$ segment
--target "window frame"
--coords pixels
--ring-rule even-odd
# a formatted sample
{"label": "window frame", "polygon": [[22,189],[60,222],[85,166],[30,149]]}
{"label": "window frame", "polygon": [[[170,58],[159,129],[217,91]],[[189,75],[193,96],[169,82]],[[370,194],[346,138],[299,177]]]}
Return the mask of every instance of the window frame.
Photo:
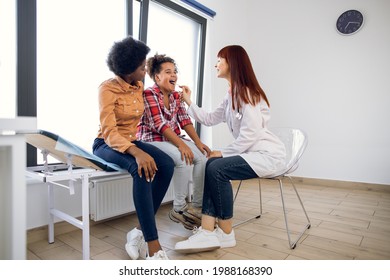
{"label": "window frame", "polygon": [[[37,23],[36,0],[17,0],[16,4],[17,40],[17,64],[16,85],[17,105],[16,112],[17,116],[37,117],[37,31],[36,27]],[[37,165],[37,153],[36,148],[28,144],[27,145],[27,166],[33,166]]]}
{"label": "window frame", "polygon": [[[17,0],[17,44],[17,75],[16,79],[17,101],[17,116],[22,116],[37,117],[37,0]],[[203,85],[204,81],[205,50],[206,42],[207,19],[169,0],[151,0],[195,21],[200,24],[201,28],[198,64],[199,62],[198,75],[198,91],[196,104],[202,106]],[[150,0],[126,0],[126,12],[125,12],[127,27],[127,35],[133,35],[133,1],[137,1],[141,3],[139,30],[139,37],[138,39],[146,43],[149,5]],[[27,143],[27,166],[37,166],[37,149]],[[195,127],[199,136],[201,132],[201,126],[196,121]]]}

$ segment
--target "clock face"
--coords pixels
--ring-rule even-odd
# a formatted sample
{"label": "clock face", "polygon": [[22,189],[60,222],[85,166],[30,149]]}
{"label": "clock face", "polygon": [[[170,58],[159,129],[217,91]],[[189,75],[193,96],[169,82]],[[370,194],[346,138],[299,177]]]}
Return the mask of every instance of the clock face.
{"label": "clock face", "polygon": [[345,35],[349,35],[354,33],[356,32],[362,27],[363,23],[363,17],[362,13],[356,10],[349,10],[342,13],[337,20],[336,25],[337,30],[341,33]]}

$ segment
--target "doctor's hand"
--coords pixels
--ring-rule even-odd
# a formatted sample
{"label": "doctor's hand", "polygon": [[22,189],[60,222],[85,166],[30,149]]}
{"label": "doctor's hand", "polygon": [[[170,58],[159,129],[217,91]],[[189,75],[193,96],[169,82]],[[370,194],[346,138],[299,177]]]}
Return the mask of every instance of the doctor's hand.
{"label": "doctor's hand", "polygon": [[208,157],[209,158],[214,158],[223,157],[221,151],[219,151],[213,150],[215,151],[211,151]]}
{"label": "doctor's hand", "polygon": [[191,91],[189,87],[187,86],[181,85],[183,86],[178,86],[182,89],[181,96],[181,100],[185,102],[188,106],[190,106],[192,102],[191,99]]}

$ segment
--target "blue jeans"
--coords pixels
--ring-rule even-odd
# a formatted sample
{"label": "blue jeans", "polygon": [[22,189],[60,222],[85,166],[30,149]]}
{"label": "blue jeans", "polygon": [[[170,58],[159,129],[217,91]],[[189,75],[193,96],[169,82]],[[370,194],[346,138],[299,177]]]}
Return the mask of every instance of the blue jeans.
{"label": "blue jeans", "polygon": [[158,236],[155,219],[155,215],[160,206],[169,186],[174,170],[174,163],[170,156],[169,156],[157,148],[144,142],[138,141],[133,142],[136,146],[153,157],[156,163],[158,170],[154,178],[153,182],[147,182],[144,175],[141,179],[138,174],[138,166],[136,160],[132,155],[115,151],[105,143],[103,139],[99,138],[96,138],[93,145],[93,153],[106,161],[114,163],[127,170],[133,178],[133,198],[139,222],[146,242],[157,240]]}
{"label": "blue jeans", "polygon": [[242,180],[255,178],[259,177],[257,175],[244,159],[240,156],[230,156],[232,157],[218,158],[210,158],[206,164],[206,169],[204,189],[202,211],[203,214],[223,220],[229,219],[233,217],[233,195],[232,186],[230,180]]}

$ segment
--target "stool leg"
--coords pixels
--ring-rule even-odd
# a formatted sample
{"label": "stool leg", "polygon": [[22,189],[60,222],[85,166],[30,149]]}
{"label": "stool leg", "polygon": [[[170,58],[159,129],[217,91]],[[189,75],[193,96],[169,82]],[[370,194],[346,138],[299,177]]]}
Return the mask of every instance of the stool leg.
{"label": "stool leg", "polygon": [[[234,224],[233,227],[236,227],[243,224],[255,219],[259,219],[261,217],[262,213],[262,201],[261,190],[261,186],[260,177],[258,180],[259,202],[259,214],[253,217],[249,218],[245,220]],[[242,184],[243,181],[241,180],[237,188],[237,190],[234,197],[233,203],[235,202]]]}
{"label": "stool leg", "polygon": [[308,223],[306,224],[301,232],[297,238],[293,243],[291,240],[291,236],[288,224],[287,213],[284,200],[283,186],[283,182],[282,181],[283,177],[276,179],[279,181],[279,185],[281,194],[281,198],[284,215],[286,230],[288,238],[289,245],[291,249],[295,248],[297,243],[301,238],[307,229],[309,229],[311,225],[307,214],[300,197],[292,180],[289,176],[284,176],[289,178],[291,183],[292,183],[294,190],[297,196],[303,210],[307,219]]}

